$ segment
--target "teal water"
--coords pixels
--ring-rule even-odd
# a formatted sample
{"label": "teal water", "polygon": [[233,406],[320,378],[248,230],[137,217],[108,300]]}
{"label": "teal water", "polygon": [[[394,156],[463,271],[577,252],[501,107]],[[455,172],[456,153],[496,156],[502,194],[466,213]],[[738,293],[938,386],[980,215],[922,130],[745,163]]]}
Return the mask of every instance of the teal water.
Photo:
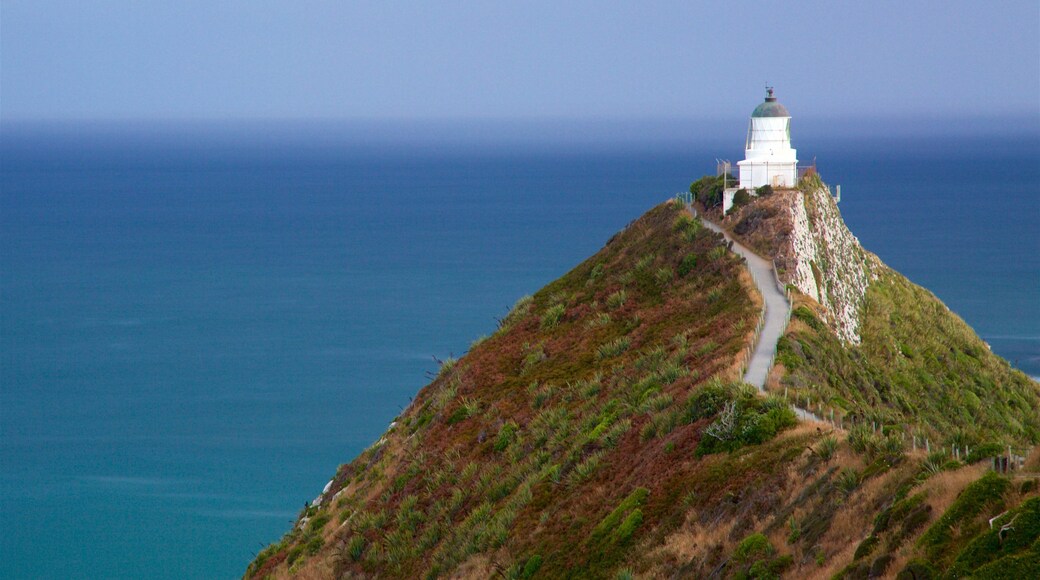
{"label": "teal water", "polygon": [[[433,358],[463,353],[471,340],[490,331],[516,298],[537,289],[594,252],[619,228],[713,168],[715,156],[740,154],[730,143],[697,139],[630,142],[432,141],[417,145],[390,131],[371,142],[311,133],[312,128],[269,135],[205,127],[180,132],[79,126],[5,128],[0,154],[0,578],[123,577],[237,577],[259,547],[277,539],[337,468],[377,438],[436,367]],[[1002,354],[1033,375],[1040,375],[1040,137],[977,135],[960,140],[871,137],[844,143],[821,132],[812,143],[825,180],[843,185],[842,211],[854,233],[886,262],[936,293]]]}

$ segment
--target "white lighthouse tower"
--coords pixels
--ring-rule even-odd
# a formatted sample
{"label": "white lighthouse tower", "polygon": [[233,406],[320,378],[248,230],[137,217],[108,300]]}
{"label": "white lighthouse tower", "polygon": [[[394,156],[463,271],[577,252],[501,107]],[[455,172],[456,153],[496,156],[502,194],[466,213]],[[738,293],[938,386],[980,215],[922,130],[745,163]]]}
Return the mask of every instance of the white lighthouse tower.
{"label": "white lighthouse tower", "polygon": [[764,102],[758,105],[752,112],[746,142],[745,159],[739,162],[739,186],[754,195],[754,189],[766,185],[770,185],[775,188],[794,187],[797,181],[797,163],[796,150],[791,148],[790,133],[791,118],[786,108],[777,101],[772,87],[767,87],[767,95]]}

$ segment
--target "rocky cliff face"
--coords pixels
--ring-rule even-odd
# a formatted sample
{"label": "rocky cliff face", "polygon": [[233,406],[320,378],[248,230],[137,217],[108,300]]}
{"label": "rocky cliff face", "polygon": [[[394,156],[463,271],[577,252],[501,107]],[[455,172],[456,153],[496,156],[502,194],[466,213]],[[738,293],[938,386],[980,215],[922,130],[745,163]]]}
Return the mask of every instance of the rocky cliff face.
{"label": "rocky cliff face", "polygon": [[794,194],[796,198],[787,208],[791,225],[791,235],[777,253],[777,268],[782,271],[781,280],[791,284],[826,308],[828,324],[844,342],[858,345],[861,341],[860,332],[862,304],[871,281],[876,280],[880,262],[876,256],[864,250],[845,224],[827,186],[817,179],[807,181],[801,191]]}
{"label": "rocky cliff face", "polygon": [[769,196],[755,199],[726,219],[724,224],[761,254],[773,258],[780,280],[795,287],[803,294],[818,302],[825,310],[825,321],[844,343],[856,345],[861,343],[860,329],[864,297],[871,282],[877,279],[881,266],[880,260],[873,254],[864,250],[845,224],[827,186],[815,176],[802,181],[800,189],[780,191]]}

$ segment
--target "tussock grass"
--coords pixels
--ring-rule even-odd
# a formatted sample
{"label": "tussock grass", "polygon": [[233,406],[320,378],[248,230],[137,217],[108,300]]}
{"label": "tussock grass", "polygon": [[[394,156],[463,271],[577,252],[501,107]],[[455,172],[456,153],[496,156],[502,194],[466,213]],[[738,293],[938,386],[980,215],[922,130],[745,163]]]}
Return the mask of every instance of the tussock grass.
{"label": "tussock grass", "polygon": [[629,347],[631,343],[630,338],[622,336],[615,339],[600,346],[597,350],[597,355],[600,360],[616,357],[625,352]]}
{"label": "tussock grass", "polygon": [[607,297],[606,302],[607,307],[614,310],[621,308],[625,304],[628,299],[628,293],[623,289],[611,294]]}
{"label": "tussock grass", "polygon": [[565,304],[555,304],[548,309],[542,314],[540,323],[542,330],[552,330],[558,326],[566,310]]}

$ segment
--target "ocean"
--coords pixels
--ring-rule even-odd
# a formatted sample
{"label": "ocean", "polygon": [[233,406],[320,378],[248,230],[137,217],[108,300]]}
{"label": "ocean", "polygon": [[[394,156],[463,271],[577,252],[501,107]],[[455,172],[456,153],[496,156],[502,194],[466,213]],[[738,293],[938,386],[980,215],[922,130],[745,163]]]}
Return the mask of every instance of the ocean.
{"label": "ocean", "polygon": [[[550,124],[528,131],[524,125],[376,124],[7,124],[0,128],[0,539],[0,578],[238,578],[257,550],[281,537],[305,502],[315,497],[337,468],[374,442],[437,368],[435,359],[463,354],[473,339],[491,333],[514,300],[541,287],[598,250],[615,231],[715,168],[715,157],[740,158],[745,121],[640,125]],[[825,182],[842,185],[841,211],[854,234],[888,264],[937,294],[1000,354],[1034,377],[1040,373],[1040,135],[1032,118],[1023,131],[977,123],[969,127],[878,125],[809,124],[794,140],[803,161],[814,157]]]}

